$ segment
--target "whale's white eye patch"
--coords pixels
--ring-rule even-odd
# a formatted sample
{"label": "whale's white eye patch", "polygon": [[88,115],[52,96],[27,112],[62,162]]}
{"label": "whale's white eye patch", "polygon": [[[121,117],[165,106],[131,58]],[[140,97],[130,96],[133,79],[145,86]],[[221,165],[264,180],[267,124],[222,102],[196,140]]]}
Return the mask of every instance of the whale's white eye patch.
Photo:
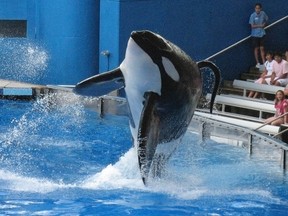
{"label": "whale's white eye patch", "polygon": [[164,68],[166,72],[173,80],[178,82],[180,78],[179,75],[179,74],[173,64],[168,58],[164,57],[162,57],[162,61]]}

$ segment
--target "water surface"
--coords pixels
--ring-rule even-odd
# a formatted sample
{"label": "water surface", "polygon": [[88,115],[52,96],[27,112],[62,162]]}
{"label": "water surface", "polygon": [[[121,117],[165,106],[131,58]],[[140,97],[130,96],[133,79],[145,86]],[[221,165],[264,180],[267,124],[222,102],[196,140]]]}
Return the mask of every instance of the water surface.
{"label": "water surface", "polygon": [[197,134],[189,132],[185,135],[183,141],[167,165],[163,178],[151,181],[147,188],[143,186],[139,173],[135,151],[131,146],[132,142],[128,125],[128,118],[119,116],[107,116],[100,118],[97,113],[85,107],[79,97],[73,96],[54,95],[53,98],[61,98],[55,102],[49,96],[34,102],[12,101],[4,100],[0,101],[0,159],[1,163],[0,174],[0,215],[163,215],[287,215],[288,209],[288,176],[281,168],[279,159],[275,157],[277,150],[270,146],[261,146],[262,151],[257,151],[250,157],[246,149],[218,143],[211,140],[201,144]]}

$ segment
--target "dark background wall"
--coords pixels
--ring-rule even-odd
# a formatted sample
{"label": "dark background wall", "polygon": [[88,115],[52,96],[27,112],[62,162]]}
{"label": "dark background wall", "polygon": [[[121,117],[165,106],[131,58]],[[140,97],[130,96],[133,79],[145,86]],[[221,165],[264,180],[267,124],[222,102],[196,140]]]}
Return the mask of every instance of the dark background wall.
{"label": "dark background wall", "polygon": [[[197,61],[204,59],[250,35],[250,27],[248,23],[249,16],[253,12],[256,1],[216,0],[112,0],[0,0],[0,20],[27,20],[27,36],[20,38],[7,38],[0,35],[0,79],[13,79],[44,84],[74,84],[87,77],[117,67],[124,58],[126,46],[131,31],[135,30],[148,29],[158,33],[175,43]],[[220,67],[224,79],[232,80],[239,77],[242,72],[247,71],[249,67],[255,64],[250,39],[239,45],[211,59]],[[267,30],[266,49],[283,51],[288,48],[288,19]],[[269,15],[269,24],[281,18],[288,15],[287,0],[277,0],[277,4],[268,0],[262,0],[263,10]]]}
{"label": "dark background wall", "polygon": [[[122,57],[124,53],[127,39],[131,31],[137,29],[149,29],[162,35],[179,46],[191,56],[195,61],[205,59],[223,49],[250,35],[250,27],[248,23],[249,17],[254,10],[254,6],[257,1],[205,0],[207,1],[195,0],[176,0],[172,1],[164,0],[150,0],[136,1],[122,0],[120,7],[120,13],[124,15],[120,17],[120,52]],[[230,80],[238,78],[241,72],[247,71],[250,66],[255,65],[251,40],[247,41],[212,59],[220,68],[223,74],[223,78]],[[268,30],[267,31],[266,50],[279,50],[283,51],[288,48],[288,18],[286,20]],[[273,1],[262,0],[263,10],[268,14],[270,23],[288,15],[287,1],[283,0],[279,0],[276,5]]]}

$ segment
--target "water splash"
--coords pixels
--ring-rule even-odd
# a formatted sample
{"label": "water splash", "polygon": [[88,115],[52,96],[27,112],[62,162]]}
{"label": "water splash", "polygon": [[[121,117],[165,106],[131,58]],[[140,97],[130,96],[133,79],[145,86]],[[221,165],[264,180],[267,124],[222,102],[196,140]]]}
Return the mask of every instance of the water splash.
{"label": "water splash", "polygon": [[[34,102],[34,103],[27,107],[27,111],[19,118],[14,118],[11,123],[6,132],[0,134],[0,157],[1,167],[22,175],[33,176],[37,176],[45,175],[45,169],[49,170],[53,173],[53,169],[57,169],[54,164],[49,163],[49,157],[42,152],[52,147],[46,145],[47,141],[53,142],[53,140],[48,140],[51,136],[60,137],[65,141],[65,137],[72,137],[74,132],[73,130],[81,132],[81,128],[83,120],[84,110],[82,102],[78,96],[71,94],[70,96],[56,93],[47,96]],[[54,173],[55,178],[58,176]]]}
{"label": "water splash", "polygon": [[[48,179],[32,178],[27,177],[5,171],[6,172],[0,170],[0,179],[11,182],[9,188],[16,191],[22,191],[42,193],[46,193],[64,189],[70,189],[99,190],[129,190],[144,191],[156,194],[164,194],[169,195],[181,200],[196,200],[202,197],[214,197],[215,199],[232,196],[246,196],[255,199],[255,203],[244,203],[240,200],[233,201],[234,208],[235,207],[250,205],[258,205],[260,201],[264,203],[273,203],[277,204],[282,203],[281,199],[273,195],[270,191],[260,187],[260,188],[253,186],[255,188],[230,187],[225,186],[231,179],[226,180],[219,185],[216,183],[211,185],[207,184],[206,178],[211,178],[215,173],[209,174],[209,170],[206,170],[205,174],[199,170],[194,170],[195,174],[188,173],[186,169],[186,173],[182,170],[174,170],[169,167],[170,171],[165,178],[156,180],[146,188],[143,184],[140,175],[137,162],[136,152],[134,148],[132,148],[127,152],[115,164],[106,166],[103,170],[81,181],[79,181],[69,184],[58,181],[53,181]],[[238,179],[237,185],[240,182],[237,175],[232,182],[236,179]],[[231,166],[227,169],[236,169]],[[214,177],[219,178],[221,173]],[[214,167],[217,172],[218,168]],[[182,164],[185,166],[188,164]]]}
{"label": "water splash", "polygon": [[48,53],[45,48],[40,45],[34,43],[30,41],[17,40],[9,39],[0,39],[0,74],[1,78],[15,80],[19,81],[36,83],[42,79],[45,75],[45,71],[48,65],[49,57]]}
{"label": "water splash", "polygon": [[[82,101],[79,96],[72,94],[67,95],[67,93],[55,93],[47,95],[44,97],[37,100],[33,103],[32,108],[25,113],[20,119],[13,119],[11,123],[13,126],[10,131],[6,133],[2,142],[2,147],[7,146],[13,144],[17,146],[21,145],[21,143],[25,143],[25,139],[38,133],[39,131],[47,129],[51,126],[56,126],[49,123],[56,120],[63,119],[63,128],[65,128],[65,123],[70,124],[76,127],[83,122],[84,108]],[[71,121],[64,121],[67,117]],[[53,115],[50,114],[54,111]]]}
{"label": "water splash", "polygon": [[[65,184],[62,182],[54,182],[50,180],[46,179],[42,179],[30,177],[22,176],[6,170],[0,170],[0,179],[2,182],[2,187],[3,185],[6,189],[9,188],[10,190],[17,191],[37,193],[47,193],[60,189],[70,188],[74,188],[76,186],[73,184]],[[7,186],[4,182],[10,182]]]}
{"label": "water splash", "polygon": [[119,188],[140,189],[144,189],[143,182],[142,182],[138,166],[137,157],[135,148],[131,148],[127,153],[120,158],[118,162],[113,165],[111,164],[109,165],[100,172],[88,178],[82,182],[80,186],[83,188],[94,189],[115,189]]}
{"label": "water splash", "polygon": [[[243,180],[239,180],[240,174],[247,173],[243,169],[238,176],[233,175],[233,179],[227,177],[228,173],[244,165],[226,167],[227,172],[224,176],[225,181],[220,184],[215,183],[218,177],[224,174],[222,172],[215,176],[219,169],[223,171],[223,167],[212,166],[215,172],[211,173],[209,169],[203,170],[202,171],[189,164],[193,158],[189,157],[189,160],[185,157],[181,159],[183,167],[177,167],[177,170],[173,169],[173,165],[169,167],[170,171],[165,178],[156,180],[146,188],[143,184],[140,175],[137,162],[136,151],[132,148],[122,156],[115,164],[106,166],[103,170],[82,180],[67,184],[60,180],[56,181],[49,179],[42,179],[38,177],[29,177],[17,174],[7,171],[0,170],[0,188],[4,187],[10,190],[44,194],[56,191],[62,191],[74,189],[102,191],[103,190],[131,190],[141,192],[145,192],[149,194],[162,194],[177,198],[178,200],[196,200],[207,199],[212,202],[224,202],[230,202],[233,208],[251,208],[249,207],[264,209],[267,204],[285,205],[288,203],[282,200],[271,192],[260,185],[256,187],[253,181],[251,183],[254,188],[244,187],[242,185],[236,186]],[[104,204],[111,204],[126,205],[124,201],[111,199]],[[244,200],[240,199],[226,200],[226,197],[247,197]],[[208,178],[213,181],[212,185],[206,182]],[[229,187],[229,183],[233,183],[233,187]],[[9,181],[9,185],[4,183]],[[127,205],[132,205],[129,201]],[[186,165],[183,161],[187,161]]]}

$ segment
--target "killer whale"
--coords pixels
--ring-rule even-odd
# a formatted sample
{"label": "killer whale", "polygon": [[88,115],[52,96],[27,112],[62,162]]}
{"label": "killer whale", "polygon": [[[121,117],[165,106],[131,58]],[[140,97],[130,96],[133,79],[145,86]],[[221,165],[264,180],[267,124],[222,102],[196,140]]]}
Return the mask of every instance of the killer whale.
{"label": "killer whale", "polygon": [[161,36],[150,31],[134,31],[129,38],[124,59],[118,68],[108,72],[91,77],[77,84],[74,90],[75,93],[88,96],[99,96],[104,95],[115,89],[119,89],[124,87],[130,113],[130,129],[138,155],[138,160],[141,176],[144,184],[147,184],[148,175],[156,176],[160,176],[164,165],[179,144],[192,118],[202,92],[202,82],[200,69],[206,67],[210,68],[214,73],[215,79],[214,88],[211,99],[210,113],[212,110],[213,104],[220,81],[220,72],[216,65],[208,61],[195,62],[182,50],[177,46]]}

